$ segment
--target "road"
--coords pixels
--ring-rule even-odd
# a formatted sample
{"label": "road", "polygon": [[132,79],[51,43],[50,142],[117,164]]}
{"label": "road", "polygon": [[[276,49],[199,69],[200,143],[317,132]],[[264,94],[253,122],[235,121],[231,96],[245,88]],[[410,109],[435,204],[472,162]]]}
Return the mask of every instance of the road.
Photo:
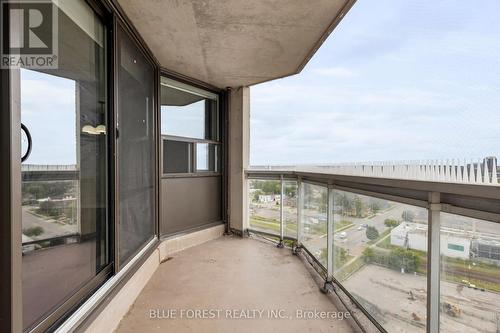
{"label": "road", "polygon": [[50,219],[44,219],[33,214],[29,210],[30,207],[24,206],[22,209],[22,225],[24,230],[31,227],[38,226],[42,227],[44,231],[41,235],[37,236],[38,237],[32,236],[31,238],[35,240],[40,239],[46,239],[69,234],[78,233],[77,225],[61,224]]}
{"label": "road", "polygon": [[[346,236],[343,240],[336,234],[334,242],[347,250],[349,255],[355,256],[359,256],[367,246],[368,239],[366,237],[365,228],[358,229],[363,224],[375,227],[381,235],[387,228],[383,222],[387,219],[400,219],[404,210],[417,210],[418,208],[402,204],[394,204],[390,209],[381,212],[370,218],[343,217],[338,214],[334,214],[334,221],[348,220],[354,225],[342,231],[346,232]],[[327,242],[326,235],[317,236],[315,237],[311,235],[310,239],[305,241],[305,244],[312,253],[317,254],[323,248],[327,248]]]}

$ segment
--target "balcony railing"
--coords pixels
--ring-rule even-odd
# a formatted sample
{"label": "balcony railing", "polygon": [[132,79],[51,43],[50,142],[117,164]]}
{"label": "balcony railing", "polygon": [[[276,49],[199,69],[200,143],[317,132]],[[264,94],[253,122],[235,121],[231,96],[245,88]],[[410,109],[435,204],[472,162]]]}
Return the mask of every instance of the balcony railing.
{"label": "balcony railing", "polygon": [[[500,189],[492,184],[496,177],[496,161],[489,164],[485,162],[453,168],[437,167],[448,175],[427,178],[417,174],[423,164],[411,169],[412,178],[400,170],[393,178],[382,172],[346,171],[335,173],[341,167],[255,168],[247,170],[249,231],[273,237],[281,243],[292,240],[297,250],[305,250],[320,273],[325,277],[325,290],[335,285],[382,331],[435,332],[500,332],[500,212]],[[467,170],[468,180],[456,178],[459,170]],[[471,181],[470,174],[478,175],[482,176]],[[448,173],[455,169],[454,177]]]}
{"label": "balcony railing", "polygon": [[251,169],[262,170],[287,170],[304,171],[345,175],[369,177],[375,177],[430,181],[460,183],[498,185],[498,177],[500,170],[497,165],[497,161],[496,157],[487,157],[479,159],[414,160],[408,161],[391,161],[347,163],[307,166],[266,166],[254,167]]}

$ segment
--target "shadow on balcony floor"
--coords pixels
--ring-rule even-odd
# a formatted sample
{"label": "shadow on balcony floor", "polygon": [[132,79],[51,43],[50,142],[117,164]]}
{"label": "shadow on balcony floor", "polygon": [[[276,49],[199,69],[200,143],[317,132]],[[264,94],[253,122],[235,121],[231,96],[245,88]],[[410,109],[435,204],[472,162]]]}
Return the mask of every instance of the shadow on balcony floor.
{"label": "shadow on balcony floor", "polygon": [[[331,319],[297,319],[297,311],[304,310],[336,312],[336,307],[327,296],[320,293],[318,286],[301,260],[291,254],[290,249],[279,249],[272,245],[255,240],[225,237],[189,249],[174,255],[172,259],[161,264],[117,329],[118,333],[135,332],[305,332],[354,332],[347,320]],[[219,319],[191,319],[185,318],[196,314],[186,310],[213,310],[204,316],[219,316]],[[150,310],[160,310],[154,314],[167,317],[172,309],[178,310],[174,318],[150,319]],[[271,319],[268,310],[283,310],[284,319]],[[259,312],[251,310],[264,310],[260,319]]]}

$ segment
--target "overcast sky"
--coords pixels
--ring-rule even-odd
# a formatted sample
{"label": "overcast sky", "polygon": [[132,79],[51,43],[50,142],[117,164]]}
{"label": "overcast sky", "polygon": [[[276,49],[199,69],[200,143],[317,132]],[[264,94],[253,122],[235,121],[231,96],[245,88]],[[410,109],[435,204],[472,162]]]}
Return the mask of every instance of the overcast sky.
{"label": "overcast sky", "polygon": [[359,0],[301,73],[295,76],[251,87],[251,165],[329,163],[359,161],[452,158],[478,158],[491,155],[500,156],[500,1],[494,0],[462,1],[406,0]]}

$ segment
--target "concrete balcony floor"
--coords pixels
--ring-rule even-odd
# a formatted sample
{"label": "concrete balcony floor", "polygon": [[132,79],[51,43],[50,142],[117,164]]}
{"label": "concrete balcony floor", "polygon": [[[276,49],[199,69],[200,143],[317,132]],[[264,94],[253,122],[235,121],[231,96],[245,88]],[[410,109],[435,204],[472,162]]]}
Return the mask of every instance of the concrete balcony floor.
{"label": "concrete balcony floor", "polygon": [[[117,332],[121,333],[136,332],[292,332],[351,332],[358,331],[350,327],[349,320],[329,319],[298,319],[296,310],[338,311],[331,299],[319,291],[317,282],[303,261],[292,254],[290,249],[278,249],[274,245],[253,239],[243,239],[235,237],[223,237],[174,254],[171,259],[161,264],[118,327]],[[186,311],[181,319],[181,310],[212,310],[215,317],[217,310],[221,310],[220,317],[216,319],[186,319],[191,313]],[[244,317],[242,310],[265,310],[261,319],[255,311],[256,318],[234,319],[235,316]],[[269,318],[267,310],[280,310],[287,316],[283,319]],[[150,310],[158,310],[163,319],[150,319]],[[177,309],[176,318],[167,319],[170,309]],[[249,311],[249,318],[254,313]]]}

